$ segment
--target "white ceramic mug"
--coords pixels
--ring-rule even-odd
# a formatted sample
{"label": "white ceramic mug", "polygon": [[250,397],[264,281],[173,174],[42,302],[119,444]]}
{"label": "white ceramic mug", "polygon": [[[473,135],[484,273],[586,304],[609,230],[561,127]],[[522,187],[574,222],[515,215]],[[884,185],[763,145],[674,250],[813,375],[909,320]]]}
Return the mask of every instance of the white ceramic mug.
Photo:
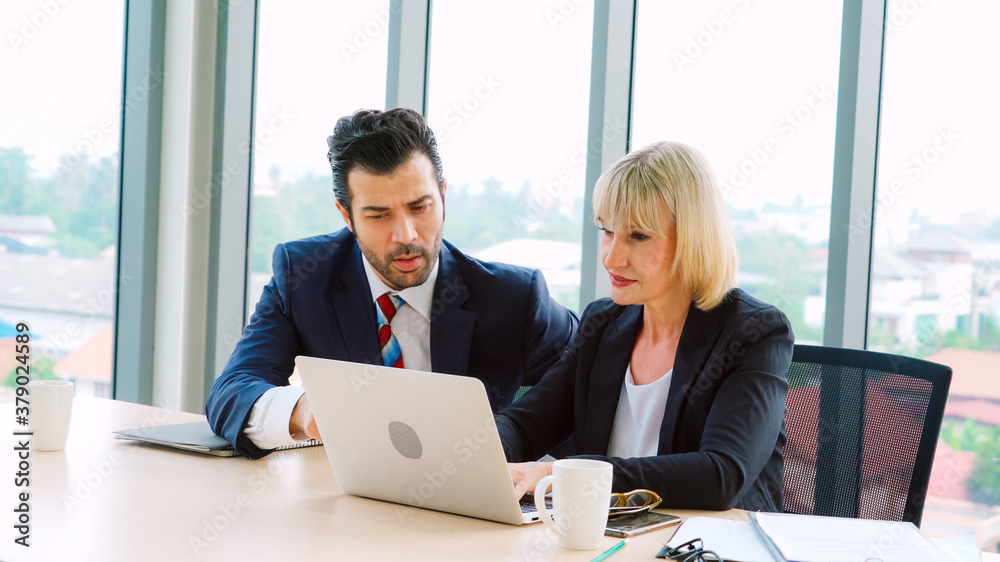
{"label": "white ceramic mug", "polygon": [[[554,462],[552,475],[544,477],[538,484],[534,492],[536,506],[541,516],[541,520],[559,536],[559,545],[564,548],[576,550],[592,550],[598,548],[603,537],[608,518],[613,475],[613,467],[609,462],[587,459],[562,459]],[[545,495],[550,483],[552,487],[552,501],[553,507],[551,515],[545,504]]]}
{"label": "white ceramic mug", "polygon": [[33,433],[31,437],[31,449],[39,451],[59,451],[65,448],[69,430],[74,392],[73,382],[60,380],[36,380],[27,383],[29,404],[29,425]]}

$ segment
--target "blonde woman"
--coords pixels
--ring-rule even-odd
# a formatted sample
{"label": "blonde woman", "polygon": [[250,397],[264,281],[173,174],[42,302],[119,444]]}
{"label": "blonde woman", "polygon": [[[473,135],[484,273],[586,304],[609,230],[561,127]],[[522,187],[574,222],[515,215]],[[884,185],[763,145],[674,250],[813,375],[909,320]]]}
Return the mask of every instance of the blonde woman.
{"label": "blonde woman", "polygon": [[543,476],[551,473],[551,463],[531,462],[571,436],[579,457],[607,460],[614,465],[614,490],[623,492],[639,488],[651,489],[663,498],[663,507],[781,511],[785,397],[794,337],[785,314],[736,287],[737,256],[719,185],[704,155],[681,143],[659,142],[629,153],[602,175],[594,189],[593,209],[600,240],[600,256],[611,282],[611,297],[588,305],[572,345],[534,388],[496,417],[518,497],[531,490]]}

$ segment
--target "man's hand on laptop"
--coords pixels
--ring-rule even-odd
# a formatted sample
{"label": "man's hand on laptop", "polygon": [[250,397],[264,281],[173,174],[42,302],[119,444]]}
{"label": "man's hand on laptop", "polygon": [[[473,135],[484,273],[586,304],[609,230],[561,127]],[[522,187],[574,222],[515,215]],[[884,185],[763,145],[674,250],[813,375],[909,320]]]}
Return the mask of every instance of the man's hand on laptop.
{"label": "man's hand on laptop", "polygon": [[289,423],[289,434],[296,439],[300,439],[302,435],[320,441],[320,434],[313,415],[309,401],[305,393],[303,393],[294,406]]}
{"label": "man's hand on laptop", "polygon": [[544,477],[552,474],[553,462],[528,462],[526,463],[508,463],[508,467],[514,484],[517,498],[521,499],[526,493],[534,491],[539,481]]}

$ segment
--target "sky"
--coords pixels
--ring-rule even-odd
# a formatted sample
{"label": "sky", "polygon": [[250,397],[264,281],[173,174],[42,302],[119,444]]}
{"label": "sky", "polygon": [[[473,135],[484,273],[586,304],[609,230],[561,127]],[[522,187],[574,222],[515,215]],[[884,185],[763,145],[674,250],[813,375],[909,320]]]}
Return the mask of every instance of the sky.
{"label": "sky", "polygon": [[[574,152],[585,147],[593,6],[578,7],[567,17],[552,24],[537,0],[520,0],[496,5],[505,9],[482,10],[483,3],[435,0],[428,91],[428,120],[438,138],[446,175],[453,184],[480,183],[492,174],[507,185],[518,189],[524,181],[544,182],[559,178],[561,172],[573,173],[572,188],[582,193],[583,169],[570,161]],[[259,153],[255,169],[258,181],[264,181],[271,164],[298,164],[317,173],[328,173],[325,141],[338,117],[364,107],[384,108],[387,40],[388,1],[364,1],[349,5],[313,4],[308,17],[303,17],[300,3],[263,3],[259,44],[258,115],[268,115],[286,106],[303,117]],[[490,22],[484,28],[471,23]]]}
{"label": "sky", "polygon": [[0,73],[4,78],[0,93],[0,147],[19,146],[35,158],[32,163],[37,173],[50,175],[58,165],[58,156],[88,150],[93,159],[116,154],[120,140],[120,113],[123,53],[124,3],[120,0],[95,0],[88,2],[57,1],[47,2],[48,11],[37,1],[17,0],[0,4]]}
{"label": "sky", "polygon": [[[842,1],[827,0],[805,3],[792,0],[712,0],[697,3],[645,0],[639,4],[632,146],[659,140],[680,140],[702,150],[714,165],[732,206],[757,209],[767,202],[790,204],[798,194],[806,205],[830,204]],[[445,172],[452,185],[477,184],[492,174],[512,190],[527,182],[550,185],[561,194],[582,194],[587,120],[593,4],[582,0],[520,0],[488,5],[457,0],[434,1],[427,117],[439,136]],[[944,3],[927,0],[890,1],[881,116],[879,244],[902,239],[915,209],[936,222],[952,222],[974,209],[994,218],[1000,206],[981,203],[998,201],[988,167],[999,147],[1000,47],[992,28],[1000,15],[1000,3],[983,0]],[[266,0],[262,5],[258,55],[256,180],[264,183],[273,164],[286,173],[328,173],[325,141],[338,117],[362,107],[384,107],[388,1],[331,2]],[[48,11],[37,1],[6,2],[0,8],[0,72],[12,78],[0,92],[0,147],[24,146],[40,175],[53,172],[59,155],[87,150],[96,158],[117,152],[122,53],[122,1],[54,2]]]}

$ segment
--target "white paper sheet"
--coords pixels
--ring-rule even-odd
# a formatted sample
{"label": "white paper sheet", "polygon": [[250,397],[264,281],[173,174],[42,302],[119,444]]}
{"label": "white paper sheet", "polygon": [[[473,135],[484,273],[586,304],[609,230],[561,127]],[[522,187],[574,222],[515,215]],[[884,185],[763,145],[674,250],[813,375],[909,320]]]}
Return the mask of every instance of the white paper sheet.
{"label": "white paper sheet", "polygon": [[975,533],[962,536],[943,538],[931,538],[929,539],[947,553],[951,558],[957,562],[983,562],[982,550],[977,541]]}
{"label": "white paper sheet", "polygon": [[[913,524],[854,519],[780,514],[757,513],[758,520],[764,530],[780,548],[788,560],[807,562],[858,562],[871,559],[886,562],[951,562],[955,560],[965,560],[966,553],[950,556],[933,541],[924,536]],[[677,546],[691,539],[702,538],[705,548],[715,551],[727,561],[748,562],[774,562],[773,558],[758,536],[751,523],[704,517],[691,517],[684,522],[668,543],[672,546]]]}
{"label": "white paper sheet", "polygon": [[884,562],[951,562],[952,558],[926,537],[911,523],[875,521],[871,520],[767,513],[760,513],[756,516],[761,527],[777,546],[788,560],[806,561],[857,562],[874,559]]}

